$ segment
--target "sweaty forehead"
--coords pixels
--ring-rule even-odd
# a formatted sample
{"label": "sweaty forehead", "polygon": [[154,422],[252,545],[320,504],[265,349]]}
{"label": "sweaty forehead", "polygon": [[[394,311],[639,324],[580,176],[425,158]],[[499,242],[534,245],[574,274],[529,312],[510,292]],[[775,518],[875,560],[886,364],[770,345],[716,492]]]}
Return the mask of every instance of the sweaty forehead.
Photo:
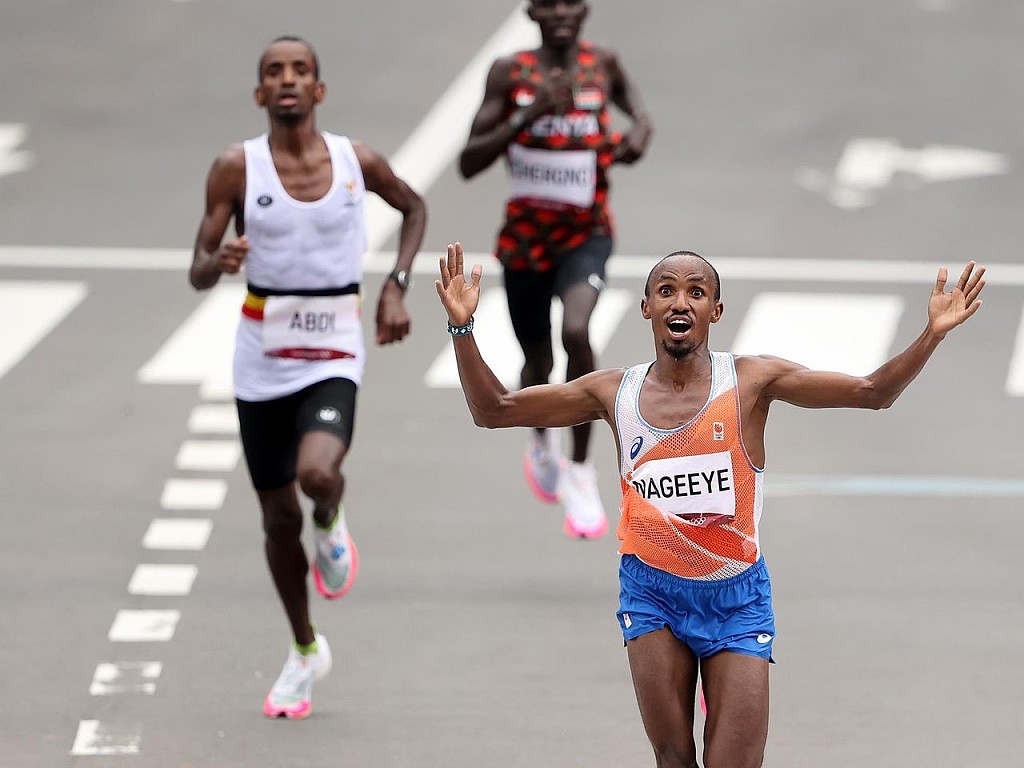
{"label": "sweaty forehead", "polygon": [[303,60],[313,67],[314,59],[313,54],[307,45],[298,41],[279,41],[270,45],[264,52],[260,61],[260,72],[271,61],[293,62]]}

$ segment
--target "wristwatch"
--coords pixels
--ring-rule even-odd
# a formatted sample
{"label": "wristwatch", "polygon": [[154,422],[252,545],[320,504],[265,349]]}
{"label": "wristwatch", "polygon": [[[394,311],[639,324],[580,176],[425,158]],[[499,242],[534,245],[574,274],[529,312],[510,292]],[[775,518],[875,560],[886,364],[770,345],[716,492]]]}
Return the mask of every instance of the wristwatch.
{"label": "wristwatch", "polygon": [[411,274],[404,270],[394,270],[388,274],[387,279],[392,280],[400,287],[404,294],[412,284]]}

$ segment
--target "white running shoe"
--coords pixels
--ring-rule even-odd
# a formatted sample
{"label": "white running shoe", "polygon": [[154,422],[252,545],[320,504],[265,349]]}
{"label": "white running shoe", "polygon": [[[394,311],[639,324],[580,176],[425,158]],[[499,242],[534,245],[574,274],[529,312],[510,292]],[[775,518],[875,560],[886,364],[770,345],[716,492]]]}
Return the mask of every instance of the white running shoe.
{"label": "white running shoe", "polygon": [[340,507],[330,528],[326,530],[314,525],[315,554],[312,565],[315,586],[319,593],[329,599],[341,598],[350,590],[356,577],[359,562],[358,551],[346,525],[343,508]]}
{"label": "white running shoe", "polygon": [[315,653],[308,655],[301,654],[293,643],[282,671],[272,688],[265,698],[263,710],[265,715],[272,718],[283,717],[289,719],[301,719],[309,716],[311,712],[312,689],[314,681],[324,678],[332,667],[332,657],[329,645],[325,637],[318,633],[314,635],[318,647]]}
{"label": "white running shoe", "polygon": [[557,493],[565,509],[564,529],[567,535],[578,538],[600,538],[608,529],[608,520],[597,488],[596,471],[590,462],[578,463],[569,461],[561,475]]}
{"label": "white running shoe", "polygon": [[547,429],[540,433],[533,429],[524,457],[523,464],[524,473],[529,487],[536,497],[547,503],[554,503],[558,501],[558,484],[564,462],[558,447],[558,431],[553,429]]}

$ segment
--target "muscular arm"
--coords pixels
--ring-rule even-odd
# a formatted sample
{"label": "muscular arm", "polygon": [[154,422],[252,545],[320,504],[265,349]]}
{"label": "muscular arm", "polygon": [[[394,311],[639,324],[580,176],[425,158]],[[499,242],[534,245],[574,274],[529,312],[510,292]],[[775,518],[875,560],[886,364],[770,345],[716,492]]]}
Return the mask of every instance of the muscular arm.
{"label": "muscular arm", "polygon": [[[403,218],[399,234],[398,251],[394,270],[409,272],[423,240],[427,218],[426,207],[422,198],[403,180],[396,175],[385,158],[361,143],[354,143],[353,147],[360,164],[367,190],[378,195],[390,206],[401,213]],[[376,340],[379,345],[402,340],[410,332],[411,322],[403,303],[403,290],[392,280],[385,280],[378,303],[376,319]]]}
{"label": "muscular arm", "polygon": [[214,161],[207,178],[205,210],[198,229],[189,276],[190,283],[197,290],[207,289],[216,284],[223,272],[237,272],[244,257],[244,240],[237,240],[222,247],[222,242],[232,217],[237,216],[240,210],[245,181],[244,153],[240,145],[230,147]]}
{"label": "muscular arm", "polygon": [[951,292],[944,292],[948,276],[946,268],[940,270],[928,304],[928,324],[922,333],[903,351],[889,360],[871,374],[861,377],[829,372],[813,371],[791,362],[769,357],[755,358],[743,363],[760,398],[766,401],[781,400],[808,408],[847,407],[879,409],[889,407],[917,376],[947,333],[970,318],[982,306],[978,297],[984,287],[984,266],[975,270],[975,263],[970,261]]}
{"label": "muscular arm", "polygon": [[624,69],[615,53],[606,50],[607,66],[611,87],[611,97],[613,104],[632,119],[633,126],[622,142],[616,149],[615,161],[627,164],[634,162],[640,158],[645,152],[653,132],[653,128],[650,117],[639,91]]}
{"label": "muscular arm", "polygon": [[[555,427],[570,426],[599,419],[610,420],[615,398],[623,373],[620,369],[593,372],[564,384],[544,384],[511,392],[501,383],[483,359],[472,333],[453,337],[458,370],[469,409],[476,425],[489,428],[518,426],[529,427]],[[466,326],[470,321],[479,303],[481,266],[476,264],[468,281],[464,274],[464,257],[461,244],[448,245],[448,256],[440,259],[440,279],[434,283],[452,326]]]}

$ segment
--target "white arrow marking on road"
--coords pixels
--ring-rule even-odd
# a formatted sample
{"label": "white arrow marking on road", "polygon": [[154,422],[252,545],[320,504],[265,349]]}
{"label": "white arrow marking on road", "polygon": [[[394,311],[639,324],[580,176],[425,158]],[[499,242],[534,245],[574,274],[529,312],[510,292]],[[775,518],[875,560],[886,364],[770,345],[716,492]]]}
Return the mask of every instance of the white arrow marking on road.
{"label": "white arrow marking on road", "polygon": [[831,203],[843,209],[855,209],[864,207],[874,202],[878,192],[891,185],[898,173],[905,174],[922,183],[949,181],[1003,174],[1009,171],[1009,161],[1004,155],[972,148],[948,145],[929,145],[917,150],[904,148],[893,139],[861,138],[848,141],[831,179],[816,169],[802,168],[796,174],[797,183],[810,191],[824,194]]}
{"label": "white arrow marking on road", "polygon": [[34,157],[32,152],[18,149],[28,136],[27,128],[22,124],[0,124],[0,176],[11,174],[27,170],[32,164]]}

